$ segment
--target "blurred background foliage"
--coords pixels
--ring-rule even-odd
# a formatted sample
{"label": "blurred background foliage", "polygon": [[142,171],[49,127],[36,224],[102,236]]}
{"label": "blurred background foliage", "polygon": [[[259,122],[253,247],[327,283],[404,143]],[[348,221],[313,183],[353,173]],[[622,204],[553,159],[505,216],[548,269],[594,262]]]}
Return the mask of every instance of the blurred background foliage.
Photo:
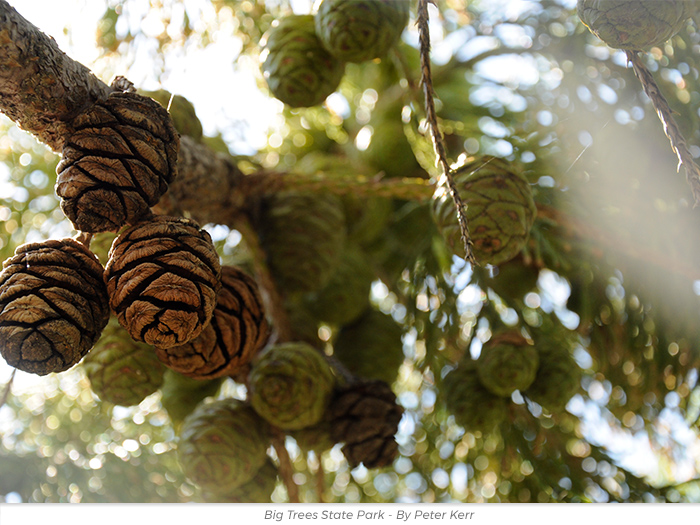
{"label": "blurred background foliage", "polygon": [[[350,470],[337,446],[320,456],[300,451],[292,438],[286,439],[302,501],[355,502],[513,502],[700,501],[697,473],[700,463],[698,366],[700,362],[700,219],[658,119],[623,56],[593,37],[578,20],[573,0],[439,0],[431,13],[435,86],[441,123],[452,162],[474,154],[493,154],[521,163],[535,194],[539,213],[526,250],[503,266],[472,268],[448,253],[430,217],[428,204],[396,200],[372,205],[384,209],[377,236],[362,241],[381,278],[372,285],[373,305],[402,324],[404,359],[393,388],[405,412],[397,437],[400,454],[391,468]],[[411,23],[392,58],[348,66],[339,90],[323,106],[293,110],[270,98],[259,70],[260,39],[276,18],[312,9],[306,1],[109,0],[100,2],[100,13],[89,28],[97,45],[90,68],[106,81],[122,73],[142,89],[166,89],[191,99],[203,125],[206,145],[235,157],[243,170],[326,171],[343,176],[434,177],[435,162],[423,119],[415,25]],[[181,473],[174,454],[177,439],[165,391],[154,394],[135,407],[114,407],[96,400],[80,367],[32,382],[18,372],[13,391],[0,411],[0,497],[7,501],[160,502],[197,501],[201,496]],[[515,392],[505,421],[493,433],[466,432],[444,408],[439,384],[464,354],[477,357],[482,346],[499,327],[520,325],[541,337],[565,337],[583,374],[580,389],[563,410],[553,414]],[[0,251],[4,261],[21,243],[72,234],[52,190],[58,158],[3,117],[0,125]],[[674,110],[695,156],[700,156],[699,80],[700,32],[692,21],[665,46],[652,49],[645,59]],[[225,261],[242,260],[241,235],[222,225],[208,225]],[[245,396],[241,386],[229,379],[194,396]],[[66,52],[80,26],[65,18]],[[205,61],[204,72],[181,66],[192,55]],[[272,501],[286,501],[285,487],[279,482]],[[321,326],[322,340],[331,341],[333,326]]]}

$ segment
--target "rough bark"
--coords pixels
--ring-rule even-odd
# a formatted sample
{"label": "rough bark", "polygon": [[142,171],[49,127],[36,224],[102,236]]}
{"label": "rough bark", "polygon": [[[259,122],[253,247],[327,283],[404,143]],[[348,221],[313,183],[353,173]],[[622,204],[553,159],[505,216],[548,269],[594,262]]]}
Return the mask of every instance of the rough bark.
{"label": "rough bark", "polygon": [[217,154],[186,136],[181,136],[178,160],[178,176],[170,185],[168,190],[154,209],[157,213],[179,216],[187,214],[201,224],[214,223],[232,226],[245,205],[245,197],[242,191],[237,191],[244,176],[231,160],[222,155]]}
{"label": "rough bark", "polygon": [[[99,100],[105,100],[113,89],[92,74],[88,68],[72,59],[62,52],[54,40],[24,18],[4,0],[0,0],[0,111],[57,153],[61,152],[72,129],[72,122],[75,117]],[[232,192],[243,175],[233,163],[183,136],[178,159],[178,177],[168,193],[168,199],[161,204],[163,212],[178,215],[190,210],[192,217],[202,223],[230,223],[231,210],[241,207],[243,197]]]}
{"label": "rough bark", "polygon": [[0,110],[26,130],[31,133],[55,151],[61,150],[66,138],[71,132],[71,122],[80,113],[95,102],[108,96],[110,88],[94,76],[86,67],[70,58],[59,49],[55,41],[26,20],[4,0],[0,0]]}

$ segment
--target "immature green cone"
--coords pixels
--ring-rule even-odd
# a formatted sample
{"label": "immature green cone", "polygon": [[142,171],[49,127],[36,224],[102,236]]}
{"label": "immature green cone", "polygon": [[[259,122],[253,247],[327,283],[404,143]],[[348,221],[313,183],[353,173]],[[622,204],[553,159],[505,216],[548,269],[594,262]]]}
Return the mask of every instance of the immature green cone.
{"label": "immature green cone", "polygon": [[278,25],[272,28],[266,36],[265,48],[261,57],[264,61],[262,66],[263,74],[273,95],[286,104],[292,107],[309,107],[322,103],[339,85],[344,72],[344,63],[331,56],[323,47],[315,32],[313,15],[290,15],[280,21]]}
{"label": "immature green cone", "polygon": [[286,300],[284,306],[288,316],[291,332],[290,339],[293,341],[298,341],[307,343],[313,347],[322,350],[326,343],[320,339],[318,333],[320,322],[316,317],[309,312],[307,304],[303,302],[302,297],[297,295]]}
{"label": "immature green cone", "polygon": [[100,399],[120,406],[133,406],[139,404],[144,398],[158,390],[163,382],[164,368],[157,358],[153,347],[134,341],[119,324],[116,318],[112,318],[103,332],[98,342],[81,363],[90,382],[91,388]]}
{"label": "immature green cone", "polygon": [[390,221],[382,235],[366,249],[374,264],[380,268],[381,276],[391,282],[401,281],[404,269],[413,270],[417,260],[433,249],[435,236],[440,236],[436,224],[432,219],[430,203],[409,202],[404,203],[393,212]]}
{"label": "immature green cone", "polygon": [[525,264],[522,257],[516,256],[515,258],[497,267],[497,271],[494,271],[495,275],[492,278],[487,268],[476,268],[474,273],[479,275],[481,279],[479,282],[492,289],[500,296],[506,298],[523,299],[526,294],[536,289],[540,268],[532,264]]}
{"label": "immature green cone", "polygon": [[360,248],[354,245],[346,245],[341,257],[340,263],[324,288],[315,293],[309,294],[306,298],[310,312],[319,320],[330,324],[341,325],[347,324],[358,318],[369,306],[369,295],[371,284],[374,278],[374,273],[365,255]]}
{"label": "immature green cone", "polygon": [[687,19],[697,11],[697,3],[686,0],[578,0],[577,13],[582,22],[597,36],[609,46],[614,48],[636,50],[647,49],[665,42],[681,30]]}
{"label": "immature green cone", "polygon": [[361,62],[385,56],[399,39],[408,21],[410,2],[406,0],[323,0],[315,17],[316,32],[326,49],[335,57],[346,62]]}
{"label": "immature green cone", "polygon": [[205,492],[230,493],[253,479],[268,459],[266,452],[269,442],[266,423],[259,417],[251,407],[236,399],[229,398],[201,405],[184,420],[178,445],[178,459],[185,475]]}
{"label": "immature green cone", "polygon": [[289,432],[291,436],[296,442],[300,449],[305,452],[313,451],[320,454],[330,449],[336,444],[331,435],[333,423],[323,418],[318,424],[298,430]]}
{"label": "immature green cone", "polygon": [[369,123],[373,130],[370,143],[366,149],[360,152],[361,158],[376,170],[384,173],[386,177],[392,178],[415,177],[428,177],[416,159],[413,149],[404,132],[404,126],[401,120],[401,107],[389,107],[382,112],[380,108],[374,112]]}
{"label": "immature green cone", "polygon": [[350,194],[343,196],[343,203],[347,226],[348,240],[355,242],[362,247],[369,245],[375,241],[380,240],[387,226],[393,211],[392,200],[388,198],[364,197],[358,195]]}
{"label": "immature green cone", "polygon": [[391,316],[369,307],[356,321],[341,328],[333,342],[334,356],[352,373],[364,378],[381,380],[390,385],[396,380],[399,368],[404,360],[401,326]]}
{"label": "immature green cone", "polygon": [[202,125],[196,114],[193,104],[187,99],[180,95],[173,95],[166,90],[161,89],[154,91],[138,91],[143,95],[152,98],[168,110],[170,116],[177,131],[182,135],[186,135],[194,139],[199,142],[202,138],[203,134],[203,130]]}
{"label": "immature green cone", "polygon": [[507,418],[508,399],[493,394],[483,386],[479,378],[475,363],[470,360],[463,360],[442,379],[442,390],[447,411],[454,416],[456,422],[466,430],[472,432],[476,431],[490,432]]}
{"label": "immature green cone", "polygon": [[259,229],[262,246],[267,255],[271,272],[281,290],[289,294],[296,292],[310,292],[320,289],[326,285],[339,264],[345,237],[344,217],[340,201],[336,196],[293,192],[279,192],[266,199],[262,206]]}
{"label": "immature green cone", "polygon": [[569,351],[565,343],[555,340],[543,339],[537,340],[535,346],[539,355],[539,367],[534,381],[530,387],[524,392],[526,396],[551,412],[562,411],[572,396],[579,391],[582,371]]}
{"label": "immature green cone", "polygon": [[249,376],[250,397],[253,408],[269,423],[286,430],[295,430],[311,426],[319,422],[323,416],[328,404],[334,384],[334,376],[325,358],[319,351],[304,343],[285,343],[268,347],[255,360]]}
{"label": "immature green cone", "polygon": [[524,391],[531,386],[537,373],[539,361],[537,350],[526,341],[518,332],[508,331],[493,336],[483,347],[477,363],[478,376],[484,387],[494,394],[503,397],[509,397],[516,390]]}
{"label": "immature green cone", "polygon": [[270,503],[272,493],[275,488],[277,480],[278,470],[272,461],[268,459],[252,479],[235,489],[229,493],[225,493],[205,492],[202,496],[203,500],[208,503]]}
{"label": "immature green cone", "polygon": [[[362,246],[376,239],[380,236],[388,221],[392,211],[391,199],[387,198],[361,196],[353,193],[349,193],[341,196],[347,231],[348,239]],[[327,179],[355,179],[359,176],[370,178],[375,175],[376,171],[368,169],[364,164],[356,163],[346,156],[318,151],[312,151],[299,160],[294,167],[294,171],[304,174],[313,175],[323,174]]]}
{"label": "immature green cone", "polygon": [[166,368],[164,372],[163,383],[161,390],[161,404],[167,412],[177,433],[185,418],[195,410],[201,401],[211,396],[215,396],[219,390],[224,378],[208,380],[192,379],[172,370]]}
{"label": "immature green cone", "polygon": [[[475,257],[479,264],[488,264],[499,265],[515,257],[525,246],[537,212],[529,183],[521,171],[506,160],[481,155],[454,171],[454,178],[459,194],[466,206],[466,214]],[[461,258],[465,255],[454,203],[446,186],[442,185],[438,187],[433,197],[432,213],[437,225],[453,252]]]}

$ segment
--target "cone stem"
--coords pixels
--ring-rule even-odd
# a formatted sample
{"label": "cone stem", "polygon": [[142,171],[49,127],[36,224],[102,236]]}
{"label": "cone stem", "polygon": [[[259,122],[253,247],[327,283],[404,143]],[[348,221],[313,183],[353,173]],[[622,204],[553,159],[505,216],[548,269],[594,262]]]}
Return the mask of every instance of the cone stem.
{"label": "cone stem", "polygon": [[11,390],[12,385],[14,380],[17,369],[13,369],[12,373],[9,379],[4,388],[4,391],[0,400],[0,408],[6,403],[9,398]]}
{"label": "cone stem", "polygon": [[260,286],[266,309],[270,314],[278,343],[289,341],[291,337],[291,326],[288,315],[285,309],[282,297],[268,267],[265,252],[260,244],[258,236],[249,221],[242,217],[238,217],[234,226],[241,234],[253,256],[257,282]]}
{"label": "cone stem", "polygon": [[320,455],[321,454],[317,454],[317,458],[318,466],[315,473],[316,489],[319,504],[320,503],[327,503],[324,501],[325,481],[325,473]]}
{"label": "cone stem", "polygon": [[430,42],[428,5],[431,0],[419,0],[417,9],[420,46],[421,70],[421,83],[424,89],[426,118],[430,128],[436,153],[439,163],[442,167],[449,191],[456,208],[457,216],[460,227],[461,239],[463,243],[467,260],[473,264],[477,264],[476,260],[472,251],[472,245],[465,213],[465,207],[454,181],[452,170],[447,158],[443,137],[438,125],[434,99],[434,91],[432,79],[430,60]]}
{"label": "cone stem", "polygon": [[673,112],[649,70],[635,51],[629,50],[625,54],[632,65],[636,76],[640,81],[646,94],[650,99],[663,125],[664,131],[670,141],[672,149],[677,156],[679,162],[678,171],[682,165],[686,170],[686,177],[692,192],[696,206],[700,205],[700,168],[695,162],[687,147],[687,142],[673,116]]}
{"label": "cone stem", "polygon": [[293,478],[293,466],[284,442],[285,437],[283,432],[278,428],[273,429],[272,443],[279,459],[279,474],[285,485],[290,503],[300,503],[299,490]]}

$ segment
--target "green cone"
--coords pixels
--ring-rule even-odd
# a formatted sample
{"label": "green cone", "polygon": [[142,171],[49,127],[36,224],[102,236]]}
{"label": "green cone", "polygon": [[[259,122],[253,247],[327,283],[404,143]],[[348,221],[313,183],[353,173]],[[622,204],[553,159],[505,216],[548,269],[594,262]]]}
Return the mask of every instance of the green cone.
{"label": "green cone", "polygon": [[511,331],[494,335],[483,347],[477,363],[478,376],[483,385],[493,394],[504,397],[509,397],[516,390],[524,391],[532,384],[537,373],[539,361],[537,350],[532,346],[517,332]]}
{"label": "green cone", "polygon": [[112,317],[97,343],[84,359],[82,365],[91,385],[93,392],[103,401],[123,406],[133,406],[139,404],[144,398],[158,390],[163,382],[164,368],[159,361],[153,347],[133,340],[125,329],[120,326],[116,317]]}
{"label": "green cone", "polygon": [[[380,235],[386,226],[392,211],[391,199],[385,198],[361,196],[350,193],[340,196],[346,220],[346,226],[349,240],[356,242],[361,246],[373,241]],[[296,163],[294,167],[295,172],[310,175],[324,174],[326,177],[355,179],[359,176],[370,178],[377,173],[361,164],[356,163],[346,156],[318,151],[314,151],[307,154]]]}
{"label": "green cone", "polygon": [[622,49],[639,50],[662,44],[679,32],[689,17],[697,10],[697,3],[684,0],[578,0],[577,11],[579,18],[590,30],[610,47]]}
{"label": "green cone", "polygon": [[266,423],[259,417],[251,407],[238,400],[229,398],[201,405],[185,419],[178,445],[178,459],[185,475],[205,492],[220,494],[230,493],[253,479],[268,459],[266,451],[269,442]]}
{"label": "green cone", "polygon": [[491,393],[481,384],[476,368],[476,363],[470,360],[463,360],[442,379],[442,390],[447,411],[453,415],[457,424],[472,432],[476,431],[489,432],[506,419],[508,403],[508,399]]}
{"label": "green cone", "polygon": [[292,107],[310,107],[321,103],[337,89],[344,72],[344,63],[331,56],[323,47],[316,35],[314,27],[314,17],[310,15],[292,15],[283,19],[269,31],[263,53],[264,61],[262,66],[263,74],[273,95],[286,104]]}
{"label": "green cone", "polygon": [[578,365],[570,353],[565,343],[555,340],[543,339],[537,341],[535,346],[539,355],[539,367],[534,381],[530,387],[524,392],[526,396],[551,412],[562,411],[573,395],[579,390],[582,372]]}
{"label": "green cone", "polygon": [[192,379],[170,369],[166,369],[164,375],[161,391],[161,404],[166,410],[177,433],[184,419],[195,410],[199,403],[209,396],[214,396],[220,388],[223,379],[203,380]]}
{"label": "green cone", "polygon": [[346,62],[361,62],[385,56],[399,39],[408,21],[410,2],[406,0],[323,0],[315,17],[316,32],[326,49],[335,57]]}
{"label": "green cone", "polygon": [[[455,171],[454,178],[459,194],[467,206],[466,214],[476,259],[481,264],[499,265],[515,257],[525,246],[537,212],[529,184],[522,172],[507,161],[495,157],[481,156],[469,162]],[[446,186],[439,186],[433,197],[433,216],[439,229],[454,253],[461,257],[465,256],[455,207]]]}
{"label": "green cone", "polygon": [[371,140],[367,148],[359,153],[361,158],[376,170],[384,173],[386,177],[392,178],[415,177],[422,177],[427,176],[416,159],[412,146],[406,136],[401,118],[402,106],[393,106],[386,108],[379,106],[373,113],[369,125],[373,128]]}
{"label": "green cone", "polygon": [[344,216],[340,202],[336,196],[291,192],[279,192],[267,199],[262,208],[259,229],[262,247],[267,254],[270,268],[274,278],[282,290],[287,293],[315,291],[325,286],[338,266],[345,238]]}
{"label": "green cone", "polygon": [[522,257],[519,256],[497,267],[497,274],[491,277],[487,268],[476,268],[474,273],[479,275],[481,279],[479,282],[495,291],[500,296],[506,298],[522,299],[529,292],[536,290],[540,269],[532,264],[526,265],[523,261]]}
{"label": "green cone", "polygon": [[369,307],[364,314],[353,323],[342,327],[334,341],[334,356],[340,361],[354,374],[369,379],[378,379],[390,385],[395,381],[400,367],[404,360],[402,337],[402,328],[391,316]]}
{"label": "green cone", "polygon": [[361,249],[354,245],[346,245],[337,268],[324,288],[306,297],[310,313],[319,320],[330,324],[341,325],[349,323],[358,318],[369,306],[369,295],[371,284],[374,278],[374,273]]}
{"label": "green cone", "polygon": [[336,443],[331,436],[332,426],[332,422],[323,420],[321,422],[313,426],[291,432],[290,434],[294,439],[301,450],[305,452],[313,451],[319,454],[331,449]]}
{"label": "green cone", "polygon": [[278,474],[278,469],[269,458],[251,480],[243,484],[228,494],[221,494],[214,492],[205,492],[202,496],[204,501],[208,503],[270,503],[271,499],[271,495],[275,488]]}
{"label": "green cone", "polygon": [[375,241],[380,241],[390,219],[393,209],[392,200],[388,198],[371,197],[367,198],[351,194],[343,197],[343,202],[349,240],[363,247],[370,245]]}
{"label": "green cone", "polygon": [[318,349],[322,349],[326,345],[319,337],[318,333],[320,321],[313,315],[309,312],[307,303],[303,301],[303,297],[298,295],[289,298],[285,301],[284,306],[288,316],[291,331],[290,340],[307,343],[311,346]]}
{"label": "green cone", "polygon": [[330,398],[334,384],[334,376],[325,358],[321,353],[305,343],[286,343],[268,347],[254,362],[249,378],[251,404],[258,414],[270,423],[285,430],[296,430],[314,425],[322,419]]}
{"label": "green cone", "polygon": [[196,114],[193,104],[187,99],[180,95],[172,95],[167,90],[161,89],[154,91],[139,91],[139,93],[145,96],[151,97],[169,111],[172,120],[175,127],[180,134],[188,136],[199,142],[202,138],[203,134],[203,130],[202,125]]}

